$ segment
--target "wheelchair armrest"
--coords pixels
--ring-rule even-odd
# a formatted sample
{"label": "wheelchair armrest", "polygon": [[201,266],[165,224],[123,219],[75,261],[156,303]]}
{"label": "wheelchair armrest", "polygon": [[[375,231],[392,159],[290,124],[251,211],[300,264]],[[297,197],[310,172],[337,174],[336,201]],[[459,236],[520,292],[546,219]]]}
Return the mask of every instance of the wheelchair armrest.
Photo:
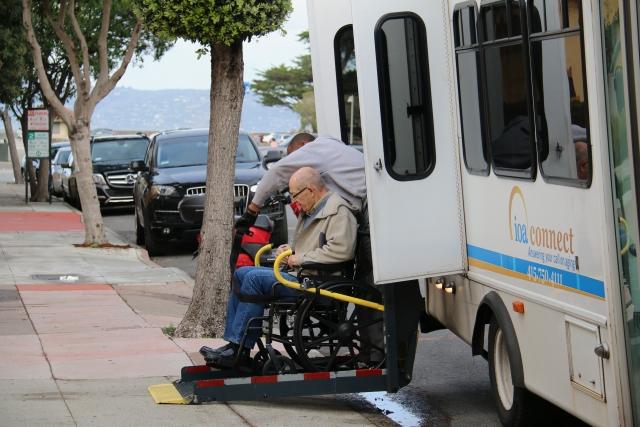
{"label": "wheelchair armrest", "polygon": [[267,267],[273,267],[276,258],[274,254],[269,253],[267,253],[260,256],[260,266]]}
{"label": "wheelchair armrest", "polygon": [[301,265],[300,275],[303,277],[305,272],[314,272],[310,275],[314,275],[329,276],[338,273],[345,275],[349,275],[352,273],[354,265],[354,260],[350,260],[345,262],[328,264],[324,263],[306,262]]}

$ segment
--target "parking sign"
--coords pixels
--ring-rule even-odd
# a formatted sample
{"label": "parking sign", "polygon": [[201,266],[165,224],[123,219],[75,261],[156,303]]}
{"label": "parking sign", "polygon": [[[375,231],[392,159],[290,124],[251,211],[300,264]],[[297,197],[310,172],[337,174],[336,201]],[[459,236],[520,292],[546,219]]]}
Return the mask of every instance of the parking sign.
{"label": "parking sign", "polygon": [[29,131],[28,133],[27,156],[30,158],[45,158],[49,157],[49,132],[39,132]]}
{"label": "parking sign", "polygon": [[45,109],[29,109],[28,112],[28,122],[27,127],[29,131],[42,131],[49,132],[49,111]]}

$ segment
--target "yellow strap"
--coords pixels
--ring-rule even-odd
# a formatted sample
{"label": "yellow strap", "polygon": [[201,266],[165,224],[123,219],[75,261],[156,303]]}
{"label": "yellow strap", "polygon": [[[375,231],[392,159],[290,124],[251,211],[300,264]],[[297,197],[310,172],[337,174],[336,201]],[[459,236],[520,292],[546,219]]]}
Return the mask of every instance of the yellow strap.
{"label": "yellow strap", "polygon": [[272,249],[273,245],[271,244],[267,244],[259,249],[256,254],[254,260],[254,265],[258,267],[260,266],[260,259],[262,255],[263,254],[268,251]]}
{"label": "yellow strap", "polygon": [[370,301],[322,289],[318,290],[315,288],[302,288],[299,283],[287,280],[282,276],[279,268],[282,260],[292,254],[292,250],[287,250],[278,255],[274,264],[274,273],[276,278],[279,282],[287,287],[315,294],[318,293],[323,296],[350,303],[374,309],[380,311],[384,311],[384,305]]}
{"label": "yellow strap", "polygon": [[619,217],[619,222],[623,225],[626,236],[626,243],[624,247],[620,250],[620,256],[621,256],[625,255],[628,251],[630,247],[631,243],[631,239],[629,235],[628,228],[628,224],[626,220],[622,217]]}

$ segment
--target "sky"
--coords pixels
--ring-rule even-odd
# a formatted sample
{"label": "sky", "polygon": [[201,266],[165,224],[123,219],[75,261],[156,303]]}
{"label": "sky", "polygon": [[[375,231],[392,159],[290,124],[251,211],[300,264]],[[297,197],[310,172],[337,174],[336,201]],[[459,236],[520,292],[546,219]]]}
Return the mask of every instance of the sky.
{"label": "sky", "polygon": [[[198,59],[195,52],[199,46],[190,42],[178,41],[174,47],[170,50],[158,61],[153,61],[152,57],[146,58],[141,65],[130,65],[117,86],[121,87],[128,87],[144,90],[177,89],[210,89],[210,63],[209,54]],[[279,31],[271,33],[244,45],[245,81],[250,82],[257,77],[257,73],[270,67],[282,64],[290,64],[295,57],[305,53],[305,45],[297,40],[297,36],[300,32],[308,30],[306,0],[292,0],[293,6],[293,11],[284,26],[286,35]]]}

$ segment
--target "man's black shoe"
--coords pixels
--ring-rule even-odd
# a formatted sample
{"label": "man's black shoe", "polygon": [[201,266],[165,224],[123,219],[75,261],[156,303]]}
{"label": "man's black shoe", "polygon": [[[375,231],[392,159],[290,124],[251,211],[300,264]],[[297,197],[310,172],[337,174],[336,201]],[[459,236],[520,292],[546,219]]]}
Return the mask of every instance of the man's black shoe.
{"label": "man's black shoe", "polygon": [[218,353],[222,352],[230,348],[233,348],[233,346],[237,346],[236,344],[229,342],[223,346],[213,349],[207,346],[202,346],[200,350],[199,349],[200,354],[206,358]]}
{"label": "man's black shoe", "polygon": [[227,368],[234,368],[251,367],[250,353],[248,349],[244,348],[240,350],[240,354],[238,358],[236,358],[238,347],[237,345],[233,345],[232,347],[228,348],[223,351],[212,354],[210,361],[205,358],[208,364],[210,364],[216,367]]}

